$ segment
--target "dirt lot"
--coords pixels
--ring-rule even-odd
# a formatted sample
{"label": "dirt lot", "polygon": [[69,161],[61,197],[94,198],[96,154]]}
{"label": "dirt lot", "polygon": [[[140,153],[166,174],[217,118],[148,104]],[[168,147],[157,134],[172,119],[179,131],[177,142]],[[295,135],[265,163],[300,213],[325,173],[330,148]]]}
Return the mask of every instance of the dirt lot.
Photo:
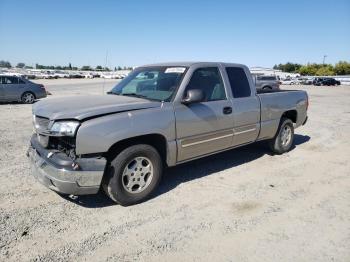
{"label": "dirt lot", "polygon": [[[0,103],[0,261],[25,261],[29,260],[50,261],[120,261],[140,260],[145,261],[256,261],[350,261],[350,87],[300,87],[293,87],[307,90],[310,97],[309,120],[307,125],[296,130],[295,149],[281,156],[273,156],[261,145],[254,145],[223,153],[167,170],[157,194],[148,202],[127,208],[115,205],[102,194],[74,199],[63,197],[45,188],[31,176],[25,153],[32,130],[30,105]],[[45,82],[47,89],[54,94],[49,99],[64,95],[97,94],[102,93],[103,80],[50,80]],[[105,80],[105,92],[116,82]]]}

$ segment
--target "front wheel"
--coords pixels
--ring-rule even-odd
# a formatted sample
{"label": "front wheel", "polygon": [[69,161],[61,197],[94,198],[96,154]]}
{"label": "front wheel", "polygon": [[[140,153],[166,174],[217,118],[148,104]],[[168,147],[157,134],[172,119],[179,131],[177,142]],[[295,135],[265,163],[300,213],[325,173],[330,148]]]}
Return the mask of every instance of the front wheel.
{"label": "front wheel", "polygon": [[280,123],[279,128],[274,138],[269,141],[269,145],[271,150],[275,153],[278,154],[282,154],[289,151],[291,148],[293,143],[294,137],[294,128],[293,123],[290,119],[286,118],[282,118]]}
{"label": "front wheel", "polygon": [[125,206],[136,204],[145,201],[154,191],[157,187],[161,179],[162,173],[162,160],[157,150],[152,146],[144,144],[130,146],[125,149],[116,156],[111,162],[106,171],[105,177],[102,185],[105,192],[113,201]]}

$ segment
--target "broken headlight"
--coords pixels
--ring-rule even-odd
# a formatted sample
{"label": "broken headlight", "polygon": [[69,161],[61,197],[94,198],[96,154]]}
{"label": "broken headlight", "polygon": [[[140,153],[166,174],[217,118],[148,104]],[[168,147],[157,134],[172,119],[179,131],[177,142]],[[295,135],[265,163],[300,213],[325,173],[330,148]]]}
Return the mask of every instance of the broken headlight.
{"label": "broken headlight", "polygon": [[79,122],[75,121],[56,121],[58,122],[54,122],[54,123],[50,129],[50,133],[55,136],[67,136],[74,137],[78,128],[80,124]]}

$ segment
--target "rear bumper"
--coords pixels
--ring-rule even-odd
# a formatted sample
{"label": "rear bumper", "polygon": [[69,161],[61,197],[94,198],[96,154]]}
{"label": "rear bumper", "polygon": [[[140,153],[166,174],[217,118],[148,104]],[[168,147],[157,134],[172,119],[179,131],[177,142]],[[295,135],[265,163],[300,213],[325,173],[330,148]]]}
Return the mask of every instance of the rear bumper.
{"label": "rear bumper", "polygon": [[106,162],[105,158],[80,158],[75,161],[80,165],[80,170],[73,170],[71,166],[67,163],[67,159],[62,159],[60,156],[54,155],[47,157],[50,151],[45,149],[37,142],[36,137],[33,136],[31,140],[31,144],[28,150],[27,155],[30,161],[33,176],[40,182],[51,190],[65,194],[79,195],[96,194],[99,190],[103,175]]}
{"label": "rear bumper", "polygon": [[37,99],[46,98],[47,96],[47,91],[46,90],[42,92],[37,92],[35,95]]}

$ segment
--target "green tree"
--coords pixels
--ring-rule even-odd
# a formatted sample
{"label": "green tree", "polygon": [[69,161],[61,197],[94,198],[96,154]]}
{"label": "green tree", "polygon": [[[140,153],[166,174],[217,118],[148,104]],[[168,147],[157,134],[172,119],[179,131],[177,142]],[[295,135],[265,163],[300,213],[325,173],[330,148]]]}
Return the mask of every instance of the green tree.
{"label": "green tree", "polygon": [[303,65],[295,63],[288,62],[285,64],[278,64],[277,66],[277,64],[273,66],[273,69],[278,70],[282,70],[280,71],[292,73],[298,72],[298,71],[301,67]]}
{"label": "green tree", "polygon": [[99,66],[96,66],[96,70],[102,70],[103,69],[101,65],[97,65]]}
{"label": "green tree", "polygon": [[333,68],[333,66],[331,65],[324,65],[326,66],[321,67],[317,70],[315,75],[322,76],[328,76],[333,75],[335,74]]}
{"label": "green tree", "polygon": [[86,66],[82,66],[81,70],[87,71],[91,71],[92,70],[90,66],[84,65]]}
{"label": "green tree", "polygon": [[24,68],[25,67],[25,63],[18,63],[16,67],[19,68]]}
{"label": "green tree", "polygon": [[9,68],[11,68],[12,67],[10,63],[10,62],[2,60],[0,60],[0,67]]}
{"label": "green tree", "polygon": [[350,75],[350,63],[345,61],[339,61],[336,65],[335,63],[334,71],[336,75]]}
{"label": "green tree", "polygon": [[316,75],[317,70],[323,65],[316,64],[314,63],[312,64],[308,63],[307,65],[304,65],[299,68],[298,72],[302,75]]}
{"label": "green tree", "polygon": [[282,64],[277,65],[276,63],[273,67],[273,69],[278,70],[280,69],[280,65]]}

